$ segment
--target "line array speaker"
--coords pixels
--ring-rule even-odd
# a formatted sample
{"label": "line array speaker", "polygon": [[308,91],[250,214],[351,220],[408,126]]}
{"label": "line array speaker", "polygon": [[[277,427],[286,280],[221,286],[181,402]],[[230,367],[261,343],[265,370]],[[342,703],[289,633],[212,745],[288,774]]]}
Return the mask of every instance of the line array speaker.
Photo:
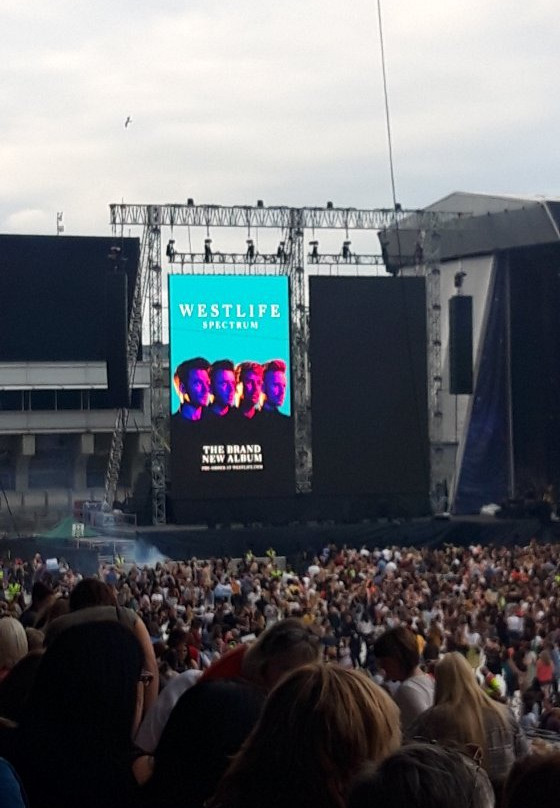
{"label": "line array speaker", "polygon": [[128,319],[127,288],[127,276],[123,269],[107,272],[106,281],[106,341],[107,349],[106,353],[107,379],[109,402],[112,407],[119,408],[128,407],[130,404],[127,353]]}
{"label": "line array speaker", "polygon": [[473,297],[463,295],[457,295],[449,299],[449,325],[450,393],[456,395],[469,394],[473,393],[473,370],[472,366],[473,346]]}

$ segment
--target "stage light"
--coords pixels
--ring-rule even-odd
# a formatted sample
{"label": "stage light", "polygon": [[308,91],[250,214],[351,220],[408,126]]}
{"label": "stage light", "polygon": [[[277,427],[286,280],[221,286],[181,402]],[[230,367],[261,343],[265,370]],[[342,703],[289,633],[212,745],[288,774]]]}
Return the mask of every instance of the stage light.
{"label": "stage light", "polygon": [[263,200],[259,200],[261,199],[257,200],[257,206],[258,208],[262,208],[264,207],[264,203]]}
{"label": "stage light", "polygon": [[253,239],[247,239],[246,242],[247,244],[246,257],[248,261],[254,260],[255,256],[255,248]]}
{"label": "stage light", "polygon": [[212,242],[212,238],[207,238],[204,242],[204,259],[205,263],[211,263],[213,260],[213,255],[211,246]]}
{"label": "stage light", "polygon": [[454,284],[455,288],[459,291],[462,287],[463,285],[463,281],[467,274],[463,271],[458,271],[460,272],[455,273],[454,280]]}
{"label": "stage light", "polygon": [[194,202],[193,198],[188,198],[187,203],[188,206],[190,207],[194,206]]}
{"label": "stage light", "polygon": [[314,240],[309,242],[311,249],[309,258],[311,263],[318,263],[319,256],[318,247],[318,241]]}
{"label": "stage light", "polygon": [[173,239],[169,239],[166,250],[166,256],[170,259],[168,260],[173,261],[175,254],[175,240]]}
{"label": "stage light", "polygon": [[352,256],[350,248],[351,244],[351,240],[346,240],[343,242],[342,251],[342,256],[343,260],[348,261],[350,260]]}
{"label": "stage light", "polygon": [[281,261],[281,262],[285,260],[286,256],[285,245],[285,241],[280,241],[277,250],[277,259]]}
{"label": "stage light", "polygon": [[332,210],[333,208],[333,202],[331,201],[327,201],[326,206],[326,207],[328,210]]}
{"label": "stage light", "polygon": [[109,260],[115,263],[116,263],[120,260],[121,248],[116,246],[111,246],[109,255],[107,256]]}

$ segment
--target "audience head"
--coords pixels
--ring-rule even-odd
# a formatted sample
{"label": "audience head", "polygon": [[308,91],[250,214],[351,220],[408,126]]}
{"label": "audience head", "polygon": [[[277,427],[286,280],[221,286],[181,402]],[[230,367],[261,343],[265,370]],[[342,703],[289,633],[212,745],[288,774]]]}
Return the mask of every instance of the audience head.
{"label": "audience head", "polygon": [[69,601],[69,608],[71,613],[85,608],[103,605],[116,606],[116,599],[113,590],[104,582],[96,578],[84,578],[71,590]]}
{"label": "audience head", "polygon": [[243,662],[243,671],[246,678],[268,689],[272,688],[285,674],[303,665],[317,661],[320,656],[320,642],[316,634],[297,618],[288,618],[275,624],[262,633],[246,652]]}
{"label": "audience head", "polygon": [[[185,692],[174,707],[155,752],[154,773],[147,792],[150,801],[159,808],[188,804],[189,808],[201,808],[214,791],[231,758],[240,748],[254,726],[261,712],[264,696],[262,692],[248,683],[228,680],[218,680],[199,683]],[[188,783],[188,801],[185,796],[185,783]]]}
{"label": "audience head", "polygon": [[43,806],[56,794],[56,804],[61,808],[72,805],[117,805],[116,793],[124,794],[130,783],[131,767],[132,734],[138,722],[142,703],[142,651],[136,638],[130,630],[116,622],[93,622],[69,628],[56,637],[43,654],[18,731],[16,769],[21,775],[32,805]]}
{"label": "audience head", "polygon": [[0,682],[9,672],[28,652],[28,642],[25,629],[21,623],[16,619],[12,617],[5,617],[0,620]]}
{"label": "audience head", "polygon": [[460,704],[466,697],[471,701],[484,704],[490,701],[478,683],[473,669],[463,655],[458,652],[451,652],[443,655],[435,667],[435,704],[445,703]]}
{"label": "audience head", "polygon": [[10,670],[8,674],[0,683],[0,717],[19,722],[24,711],[26,703],[33,686],[43,653],[42,650],[31,650]]}
{"label": "audience head", "polygon": [[408,627],[399,626],[385,632],[374,642],[374,653],[379,665],[385,672],[386,678],[396,681],[403,681],[413,674],[419,663],[420,658],[416,636]]}
{"label": "audience head", "polygon": [[526,808],[532,804],[541,808],[556,808],[560,791],[560,752],[554,752],[549,754],[536,754],[528,756],[517,761],[512,768],[503,789],[502,800],[503,808]]}
{"label": "audience head", "polygon": [[30,606],[34,611],[38,611],[46,605],[54,596],[53,589],[41,581],[37,581],[32,585],[31,596],[31,602]]}
{"label": "audience head", "polygon": [[457,750],[430,743],[415,743],[404,746],[376,766],[369,766],[356,778],[349,800],[349,808],[374,808],[378,806],[385,808],[439,808],[494,808],[494,795],[490,781],[486,773],[473,759]]}
{"label": "audience head", "polygon": [[222,780],[211,806],[243,806],[251,808],[262,804],[262,794],[267,792],[267,805],[276,806],[336,808],[343,807],[347,788],[352,777],[364,762],[380,760],[395,750],[400,744],[399,711],[389,695],[364,674],[331,665],[315,663],[297,669],[280,681],[270,694],[258,723]]}

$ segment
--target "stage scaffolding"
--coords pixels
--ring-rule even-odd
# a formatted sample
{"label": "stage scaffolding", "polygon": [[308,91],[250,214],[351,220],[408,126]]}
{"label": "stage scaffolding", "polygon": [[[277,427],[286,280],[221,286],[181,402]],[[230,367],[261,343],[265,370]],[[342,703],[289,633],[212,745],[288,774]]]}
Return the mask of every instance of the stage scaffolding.
{"label": "stage scaffolding", "polygon": [[[153,525],[166,523],[166,421],[163,396],[164,381],[162,228],[167,228],[173,237],[177,228],[205,228],[207,236],[213,228],[245,228],[249,234],[265,227],[278,231],[278,249],[273,253],[259,253],[249,238],[246,253],[213,252],[208,238],[203,253],[175,251],[175,240],[171,236],[165,252],[172,271],[203,274],[287,274],[290,283],[292,372],[294,381],[295,458],[296,493],[310,493],[312,481],[310,381],[309,366],[309,311],[307,295],[307,277],[326,265],[338,271],[342,266],[346,274],[358,273],[360,267],[385,266],[385,257],[380,254],[359,254],[350,250],[349,234],[353,231],[415,230],[415,256],[400,256],[399,266],[416,266],[416,272],[426,277],[427,291],[429,425],[431,450],[430,486],[434,505],[437,510],[436,493],[440,481],[441,437],[441,410],[439,401],[442,379],[441,354],[441,303],[439,293],[439,239],[440,215],[429,211],[339,208],[329,203],[324,207],[265,206],[260,200],[256,206],[196,205],[190,200],[185,204],[114,204],[110,206],[110,222],[115,236],[133,227],[142,227],[141,257],[134,295],[128,335],[129,378],[132,382],[143,325],[147,318],[150,344],[151,408],[151,440],[150,461]],[[128,410],[118,410],[113,434],[105,483],[105,509],[111,509],[116,495],[128,418]],[[307,256],[304,247],[306,237],[318,230],[344,230],[347,239],[340,253],[320,253],[314,240]]]}

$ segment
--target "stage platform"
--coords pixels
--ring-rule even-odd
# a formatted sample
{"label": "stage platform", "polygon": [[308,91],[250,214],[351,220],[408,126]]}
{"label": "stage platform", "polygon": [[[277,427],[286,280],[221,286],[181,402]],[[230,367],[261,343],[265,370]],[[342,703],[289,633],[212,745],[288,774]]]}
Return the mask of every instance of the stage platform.
{"label": "stage platform", "polygon": [[39,537],[4,539],[0,544],[0,555],[4,557],[30,559],[37,551],[45,558],[63,558],[75,569],[87,575],[96,574],[100,561],[109,562],[115,554],[122,555],[129,562],[152,565],[166,558],[177,560],[195,557],[201,559],[219,556],[242,557],[250,550],[257,556],[264,556],[270,547],[280,556],[285,556],[289,564],[300,572],[312,557],[328,544],[360,548],[365,545],[369,549],[391,546],[438,546],[446,543],[463,546],[474,544],[527,545],[533,538],[540,542],[560,542],[560,522],[543,523],[536,519],[500,519],[484,516],[465,517],[433,517],[407,521],[385,520],[355,524],[295,524],[279,527],[259,525],[246,526],[234,525],[211,528],[194,525],[173,525],[127,529],[122,535],[114,534],[89,540],[55,540]]}
{"label": "stage platform", "polygon": [[204,558],[218,555],[239,556],[250,550],[256,555],[264,555],[269,547],[289,559],[312,555],[330,543],[352,547],[421,546],[426,545],[435,546],[446,543],[467,546],[471,544],[528,544],[532,538],[542,541],[560,541],[560,523],[543,524],[535,519],[498,519],[494,517],[473,516],[443,518],[435,517],[403,521],[381,520],[356,524],[333,524],[323,523],[295,524],[279,527],[258,525],[248,526],[231,526],[211,529],[192,526],[166,526],[162,528],[146,527],[137,529],[138,542],[157,548],[163,555],[173,558],[193,557]]}

